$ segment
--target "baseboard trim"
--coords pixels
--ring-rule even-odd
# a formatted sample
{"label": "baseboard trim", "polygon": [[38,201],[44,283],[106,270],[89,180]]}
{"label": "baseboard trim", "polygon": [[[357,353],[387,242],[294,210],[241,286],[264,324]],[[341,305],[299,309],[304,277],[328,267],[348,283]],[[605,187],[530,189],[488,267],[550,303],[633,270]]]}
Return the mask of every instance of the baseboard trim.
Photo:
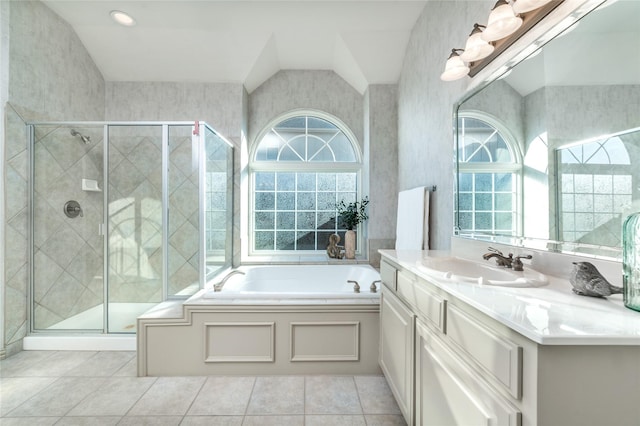
{"label": "baseboard trim", "polygon": [[136,351],[136,336],[123,336],[105,335],[85,336],[81,335],[65,336],[57,336],[47,335],[45,336],[34,335],[30,336],[26,336],[23,341],[23,350],[83,350],[106,351]]}

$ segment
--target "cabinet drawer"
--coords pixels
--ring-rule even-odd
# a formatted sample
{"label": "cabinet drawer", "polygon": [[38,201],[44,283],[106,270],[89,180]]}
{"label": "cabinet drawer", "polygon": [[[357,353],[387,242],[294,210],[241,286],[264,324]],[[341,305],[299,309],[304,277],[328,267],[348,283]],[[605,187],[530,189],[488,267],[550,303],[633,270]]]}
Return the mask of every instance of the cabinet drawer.
{"label": "cabinet drawer", "polygon": [[449,341],[463,351],[484,370],[488,373],[488,379],[492,382],[505,388],[509,394],[515,398],[521,398],[522,364],[522,348],[516,344],[499,335],[456,307],[449,304],[447,308],[447,334]]}
{"label": "cabinet drawer", "polygon": [[400,297],[416,308],[418,316],[439,330],[443,332],[445,331],[446,300],[434,292],[429,289],[430,284],[410,273],[399,271],[397,275],[397,292]]}
{"label": "cabinet drawer", "polygon": [[396,276],[397,272],[396,268],[389,264],[383,260],[380,266],[380,273],[381,279],[385,285],[394,291],[396,291],[397,286],[396,283]]}

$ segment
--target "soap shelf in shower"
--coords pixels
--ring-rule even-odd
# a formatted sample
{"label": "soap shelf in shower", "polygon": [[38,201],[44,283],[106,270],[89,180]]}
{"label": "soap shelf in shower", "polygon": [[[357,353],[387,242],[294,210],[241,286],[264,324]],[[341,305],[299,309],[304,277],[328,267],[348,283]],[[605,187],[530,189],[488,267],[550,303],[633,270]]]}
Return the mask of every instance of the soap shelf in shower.
{"label": "soap shelf in shower", "polygon": [[84,191],[97,192],[101,192],[102,190],[98,187],[98,183],[96,180],[88,179],[82,179],[82,190]]}

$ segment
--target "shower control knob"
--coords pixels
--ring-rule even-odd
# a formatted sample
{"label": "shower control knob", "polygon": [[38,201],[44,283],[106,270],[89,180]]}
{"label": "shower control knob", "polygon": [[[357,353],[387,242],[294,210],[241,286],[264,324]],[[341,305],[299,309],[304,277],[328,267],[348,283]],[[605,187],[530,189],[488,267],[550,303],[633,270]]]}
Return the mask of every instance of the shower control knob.
{"label": "shower control knob", "polygon": [[70,200],[65,203],[64,208],[63,210],[66,216],[70,218],[75,218],[79,216],[83,217],[83,213],[82,209],[77,201],[73,200]]}

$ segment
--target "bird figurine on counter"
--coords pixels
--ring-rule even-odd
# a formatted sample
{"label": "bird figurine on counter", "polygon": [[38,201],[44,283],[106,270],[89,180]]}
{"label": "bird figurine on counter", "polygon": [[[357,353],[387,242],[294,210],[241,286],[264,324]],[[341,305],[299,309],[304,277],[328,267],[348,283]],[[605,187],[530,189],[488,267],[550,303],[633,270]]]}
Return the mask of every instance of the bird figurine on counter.
{"label": "bird figurine on counter", "polygon": [[573,262],[574,268],[570,276],[569,280],[573,288],[573,292],[579,295],[595,297],[604,297],[623,292],[623,288],[612,285],[607,281],[592,263],[588,262]]}

